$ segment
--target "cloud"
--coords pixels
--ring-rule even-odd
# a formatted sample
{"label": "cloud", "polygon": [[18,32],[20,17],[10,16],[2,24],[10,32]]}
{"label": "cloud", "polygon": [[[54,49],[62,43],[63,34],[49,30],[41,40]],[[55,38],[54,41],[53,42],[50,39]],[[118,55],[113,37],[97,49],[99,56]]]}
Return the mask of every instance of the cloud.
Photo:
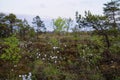
{"label": "cloud", "polygon": [[50,17],[55,18],[59,16],[64,17],[70,17],[74,18],[75,16],[75,12],[78,11],[82,14],[84,14],[85,9],[86,10],[89,10],[96,14],[102,14],[102,10],[103,4],[104,3],[110,0],[0,0],[0,10],[3,12],[11,13],[11,12],[16,14],[20,14],[35,15],[39,15],[43,17]]}

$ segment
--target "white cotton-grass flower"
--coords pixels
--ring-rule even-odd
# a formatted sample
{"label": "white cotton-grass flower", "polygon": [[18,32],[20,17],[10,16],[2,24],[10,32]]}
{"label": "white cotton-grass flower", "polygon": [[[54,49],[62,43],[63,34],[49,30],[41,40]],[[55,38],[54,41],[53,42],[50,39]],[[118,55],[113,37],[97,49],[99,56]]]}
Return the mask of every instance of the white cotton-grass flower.
{"label": "white cotton-grass flower", "polygon": [[22,77],[22,75],[19,75],[19,77]]}
{"label": "white cotton-grass flower", "polygon": [[54,46],[53,49],[54,50],[58,49],[59,47]]}
{"label": "white cotton-grass flower", "polygon": [[48,55],[45,54],[44,56],[46,57]]}
{"label": "white cotton-grass flower", "polygon": [[63,45],[66,47],[67,47],[67,45]]}
{"label": "white cotton-grass flower", "polygon": [[59,53],[59,51],[56,52]]}
{"label": "white cotton-grass flower", "polygon": [[42,60],[45,60],[45,58],[42,58]]}

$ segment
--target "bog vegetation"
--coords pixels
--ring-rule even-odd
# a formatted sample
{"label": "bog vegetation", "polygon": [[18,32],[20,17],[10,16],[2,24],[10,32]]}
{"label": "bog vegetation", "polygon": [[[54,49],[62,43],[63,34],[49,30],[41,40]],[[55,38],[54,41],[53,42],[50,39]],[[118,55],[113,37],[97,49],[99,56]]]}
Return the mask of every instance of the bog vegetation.
{"label": "bog vegetation", "polygon": [[[104,14],[102,15],[97,15],[93,14],[89,11],[85,11],[85,15],[83,16],[76,12],[76,24],[73,29],[72,27],[72,32],[69,32],[69,31],[71,27],[69,26],[73,26],[73,21],[71,18],[67,19],[59,17],[59,18],[53,20],[53,25],[54,31],[52,32],[47,32],[44,23],[39,16],[37,16],[33,18],[33,22],[35,29],[29,25],[26,19],[22,20],[18,19],[15,14],[11,14],[13,13],[7,15],[3,13],[0,13],[0,80],[120,80],[120,6],[120,0],[115,0],[117,1],[111,1],[105,4],[104,5]],[[83,28],[87,28],[91,30],[86,31],[82,31]]]}

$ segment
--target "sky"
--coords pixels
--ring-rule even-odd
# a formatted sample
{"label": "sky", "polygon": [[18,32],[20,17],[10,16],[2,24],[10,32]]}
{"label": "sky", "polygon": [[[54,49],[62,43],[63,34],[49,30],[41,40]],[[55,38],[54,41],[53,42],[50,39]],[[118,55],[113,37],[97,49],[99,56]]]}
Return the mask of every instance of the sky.
{"label": "sky", "polygon": [[103,14],[103,9],[104,5],[103,4],[111,0],[0,0],[0,12],[8,13],[12,13],[22,15],[38,15],[44,18],[48,17],[51,18],[63,17],[67,18],[71,17],[69,18],[73,18],[75,17],[75,13],[77,10],[80,14],[84,15],[84,11],[86,11],[90,10],[93,14],[101,14],[99,15]]}

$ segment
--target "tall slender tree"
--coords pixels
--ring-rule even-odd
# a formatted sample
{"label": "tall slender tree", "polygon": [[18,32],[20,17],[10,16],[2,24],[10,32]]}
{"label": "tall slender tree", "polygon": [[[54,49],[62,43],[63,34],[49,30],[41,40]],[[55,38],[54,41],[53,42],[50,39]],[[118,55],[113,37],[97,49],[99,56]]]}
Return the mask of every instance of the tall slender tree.
{"label": "tall slender tree", "polygon": [[24,37],[28,34],[30,26],[28,23],[29,22],[25,19],[22,21],[21,22],[18,26],[19,26],[19,33],[21,38],[24,39],[26,38]]}
{"label": "tall slender tree", "polygon": [[15,16],[17,15],[10,13],[12,14],[10,14],[6,16],[5,15],[5,19],[6,25],[7,23],[10,30],[10,34],[14,34],[14,30],[17,28],[14,29],[14,27],[18,25],[18,24],[22,21]]}
{"label": "tall slender tree", "polygon": [[106,6],[104,8],[104,12],[105,16],[107,16],[109,20],[109,24],[113,26],[110,26],[115,29],[118,29],[119,24],[118,26],[118,19],[120,22],[120,0],[113,0],[115,1],[112,0],[111,1],[103,5]]}
{"label": "tall slender tree", "polygon": [[17,18],[16,19],[16,15],[15,15],[11,13],[12,14],[10,14],[4,18],[9,22],[10,27],[10,31],[12,35],[13,33],[13,27],[15,23]]}
{"label": "tall slender tree", "polygon": [[110,27],[106,24],[108,24],[108,18],[107,20],[106,16],[94,15],[89,11],[87,12],[85,12],[85,17],[81,17],[81,15],[76,16],[77,20],[76,18],[79,28],[87,27],[88,29],[90,27],[94,29],[98,35],[102,35],[104,38],[106,45],[107,49],[108,48],[111,46],[108,33],[108,27]]}
{"label": "tall slender tree", "polygon": [[53,21],[54,27],[54,31],[58,33],[61,32],[65,31],[67,29],[66,20],[63,18],[59,17]]}
{"label": "tall slender tree", "polygon": [[35,26],[36,28],[37,26],[36,32],[37,30],[37,39],[39,34],[41,32],[42,32],[43,29],[45,29],[45,26],[43,22],[39,16],[37,16],[33,18],[33,22],[32,22]]}
{"label": "tall slender tree", "polygon": [[6,14],[2,13],[0,13],[0,37],[8,37],[10,33],[10,31],[8,25],[6,23],[6,19],[5,21]]}
{"label": "tall slender tree", "polygon": [[66,19],[66,21],[67,31],[67,33],[72,25],[73,21],[71,18],[70,18]]}

